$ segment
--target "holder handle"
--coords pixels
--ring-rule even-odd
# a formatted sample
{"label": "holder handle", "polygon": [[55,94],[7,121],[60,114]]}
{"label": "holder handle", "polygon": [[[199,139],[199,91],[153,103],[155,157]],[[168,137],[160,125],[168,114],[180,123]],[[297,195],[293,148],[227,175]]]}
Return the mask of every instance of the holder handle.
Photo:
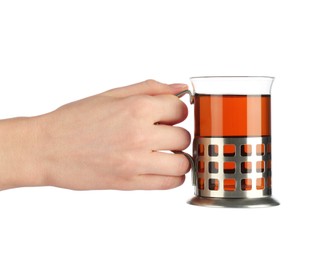
{"label": "holder handle", "polygon": [[[196,173],[196,166],[193,157],[187,153],[186,153],[182,151],[172,151],[173,153],[178,154],[183,154],[189,161],[191,166],[192,184],[194,186],[196,186],[196,182],[197,178]],[[180,98],[186,94],[188,94],[190,99],[190,104],[193,104],[194,102],[194,96],[190,90],[185,90],[181,92],[175,95]]]}
{"label": "holder handle", "polygon": [[190,104],[193,104],[194,102],[194,96],[190,90],[185,90],[181,92],[175,95],[180,98],[181,97],[186,94],[189,94],[190,102]]}

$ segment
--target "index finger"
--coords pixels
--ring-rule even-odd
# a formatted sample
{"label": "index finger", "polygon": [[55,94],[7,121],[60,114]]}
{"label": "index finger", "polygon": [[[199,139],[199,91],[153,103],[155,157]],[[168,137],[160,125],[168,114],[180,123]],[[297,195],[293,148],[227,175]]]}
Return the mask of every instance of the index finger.
{"label": "index finger", "polygon": [[127,97],[137,95],[152,95],[171,94],[173,95],[178,93],[189,88],[186,84],[167,84],[163,83],[153,80],[147,80],[142,82],[123,87],[115,88],[105,92],[101,94],[103,95],[107,95],[117,97]]}

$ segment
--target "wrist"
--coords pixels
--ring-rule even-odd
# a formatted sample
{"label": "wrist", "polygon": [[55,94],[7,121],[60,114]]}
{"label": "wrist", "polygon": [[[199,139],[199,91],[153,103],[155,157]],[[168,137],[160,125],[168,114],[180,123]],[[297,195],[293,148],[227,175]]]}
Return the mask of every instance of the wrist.
{"label": "wrist", "polygon": [[44,170],[43,164],[41,157],[42,152],[41,149],[40,138],[41,130],[39,126],[38,117],[24,118],[18,118],[3,120],[0,121],[0,190],[12,188],[34,186],[41,186],[45,185]]}

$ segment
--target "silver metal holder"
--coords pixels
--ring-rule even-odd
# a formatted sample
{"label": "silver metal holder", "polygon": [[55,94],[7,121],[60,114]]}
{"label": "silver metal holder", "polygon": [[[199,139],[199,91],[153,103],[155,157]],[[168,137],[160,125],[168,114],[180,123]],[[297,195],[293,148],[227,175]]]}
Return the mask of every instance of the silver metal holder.
{"label": "silver metal holder", "polygon": [[279,203],[271,197],[272,192],[271,183],[271,136],[265,136],[263,137],[195,137],[193,144],[194,168],[193,183],[195,187],[195,197],[188,202],[193,205],[219,207],[262,207],[279,205]]}
{"label": "silver metal holder", "polygon": [[267,207],[276,206],[280,203],[271,197],[253,198],[212,198],[198,197],[196,196],[194,197],[188,201],[189,204],[198,206],[215,207],[220,207],[241,208],[252,208]]}

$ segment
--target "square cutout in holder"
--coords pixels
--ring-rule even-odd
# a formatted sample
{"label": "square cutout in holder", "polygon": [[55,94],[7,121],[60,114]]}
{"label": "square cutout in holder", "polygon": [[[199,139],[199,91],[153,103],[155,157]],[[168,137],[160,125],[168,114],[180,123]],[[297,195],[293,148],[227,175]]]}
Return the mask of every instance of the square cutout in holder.
{"label": "square cutout in holder", "polygon": [[198,189],[203,190],[204,190],[204,178],[198,178]]}
{"label": "square cutout in holder", "polygon": [[248,190],[252,190],[252,180],[250,179],[242,179],[241,182],[241,190],[248,191]]}
{"label": "square cutout in holder", "polygon": [[205,166],[204,161],[198,161],[198,172],[200,173],[204,173],[205,171]]}
{"label": "square cutout in holder", "polygon": [[218,162],[209,162],[209,173],[218,173],[219,167]]}
{"label": "square cutout in holder", "polygon": [[241,173],[251,173],[252,171],[252,163],[247,161],[243,162],[241,164]]}
{"label": "square cutout in holder", "polygon": [[236,148],[234,144],[225,144],[223,148],[223,152],[224,156],[235,156],[236,150]]}
{"label": "square cutout in holder", "polygon": [[230,174],[234,174],[236,169],[236,165],[234,161],[229,161],[231,162],[225,162],[223,163],[224,173]]}
{"label": "square cutout in holder", "polygon": [[265,153],[265,145],[263,144],[257,144],[256,147],[256,155],[260,156],[258,155],[264,155]]}
{"label": "square cutout in holder", "polygon": [[218,149],[218,145],[210,145],[209,144],[208,149],[209,156],[214,157],[214,156],[218,156],[218,151],[219,153]]}
{"label": "square cutout in holder", "polygon": [[209,179],[209,190],[215,190],[215,191],[219,189],[219,183],[217,179]]}
{"label": "square cutout in holder", "polygon": [[263,178],[257,178],[256,181],[256,189],[259,190],[263,190],[265,187],[265,179]]}
{"label": "square cutout in holder", "polygon": [[245,145],[241,145],[241,156],[251,156],[252,154],[252,146],[249,144],[243,144]]}
{"label": "square cutout in holder", "polygon": [[265,168],[265,161],[257,161],[256,164],[256,172],[264,172]]}
{"label": "square cutout in holder", "polygon": [[198,147],[198,155],[200,156],[204,156],[204,145],[203,144],[199,144]]}
{"label": "square cutout in holder", "polygon": [[224,179],[224,190],[227,191],[235,191],[236,189],[236,180],[234,179]]}

